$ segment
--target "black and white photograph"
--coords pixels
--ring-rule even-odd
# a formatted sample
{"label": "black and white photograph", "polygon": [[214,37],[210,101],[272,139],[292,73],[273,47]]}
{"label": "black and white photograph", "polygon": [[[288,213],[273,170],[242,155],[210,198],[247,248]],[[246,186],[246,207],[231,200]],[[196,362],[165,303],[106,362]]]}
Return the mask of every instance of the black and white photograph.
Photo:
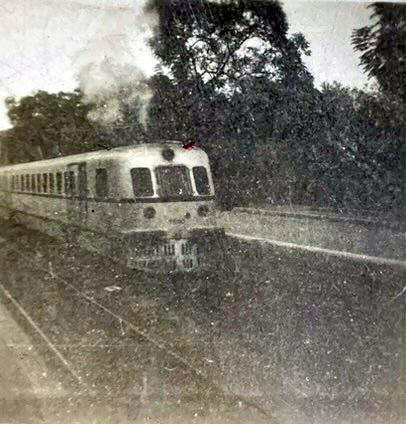
{"label": "black and white photograph", "polygon": [[406,424],[406,3],[328,0],[0,0],[0,424]]}

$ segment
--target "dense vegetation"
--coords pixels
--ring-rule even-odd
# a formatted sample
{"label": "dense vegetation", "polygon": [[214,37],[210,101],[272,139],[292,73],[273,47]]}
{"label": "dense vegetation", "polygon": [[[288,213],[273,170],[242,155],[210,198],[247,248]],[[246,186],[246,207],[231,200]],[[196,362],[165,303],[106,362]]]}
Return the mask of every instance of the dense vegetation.
{"label": "dense vegetation", "polygon": [[[361,61],[367,73],[376,79],[375,88],[366,90],[353,89],[337,84],[324,84],[319,90],[314,86],[312,77],[303,63],[302,55],[310,55],[309,45],[302,34],[289,35],[287,17],[278,1],[258,0],[239,0],[224,2],[169,0],[150,0],[147,9],[158,13],[159,22],[149,44],[162,65],[147,82],[153,93],[146,127],[137,122],[138,104],[128,105],[118,124],[104,125],[88,118],[94,104],[83,102],[82,92],[50,94],[42,91],[19,100],[7,99],[8,113],[13,126],[4,136],[12,162],[65,155],[129,143],[136,140],[165,139],[196,140],[210,154],[220,200],[224,206],[248,204],[282,204],[289,203],[331,207],[341,210],[362,209],[386,212],[402,210],[405,192],[404,91],[402,85],[405,69],[405,5],[373,4],[374,25],[354,30],[353,47],[362,53]],[[117,93],[117,101],[126,93]]]}

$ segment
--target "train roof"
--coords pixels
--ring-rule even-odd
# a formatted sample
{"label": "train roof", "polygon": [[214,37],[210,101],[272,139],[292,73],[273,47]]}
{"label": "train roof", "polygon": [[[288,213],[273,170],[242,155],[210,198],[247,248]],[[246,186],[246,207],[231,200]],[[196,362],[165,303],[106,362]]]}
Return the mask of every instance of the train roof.
{"label": "train roof", "polygon": [[[183,148],[183,143],[176,141],[162,141],[158,142],[132,145],[131,145],[95,151],[79,154],[42,160],[9,165],[0,167],[0,171],[16,170],[28,167],[39,167],[65,164],[83,161],[117,159],[127,157],[129,153],[141,155],[150,153],[165,148],[170,148],[174,150],[185,152],[188,151]],[[195,146],[191,149],[200,156],[207,156],[203,150]]]}

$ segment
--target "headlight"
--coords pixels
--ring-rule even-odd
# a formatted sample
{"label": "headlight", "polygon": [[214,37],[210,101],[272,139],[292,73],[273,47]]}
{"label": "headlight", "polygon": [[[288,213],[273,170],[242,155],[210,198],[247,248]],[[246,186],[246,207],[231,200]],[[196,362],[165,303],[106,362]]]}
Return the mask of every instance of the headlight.
{"label": "headlight", "polygon": [[206,217],[208,215],[209,211],[209,210],[208,206],[204,205],[200,205],[202,206],[199,206],[198,211],[198,215],[202,217]]}
{"label": "headlight", "polygon": [[148,208],[144,209],[144,217],[148,219],[151,219],[155,217],[156,213],[155,209],[152,207],[146,207]]}
{"label": "headlight", "polygon": [[162,157],[167,161],[172,161],[174,158],[175,154],[173,150],[169,148],[166,148],[162,150]]}

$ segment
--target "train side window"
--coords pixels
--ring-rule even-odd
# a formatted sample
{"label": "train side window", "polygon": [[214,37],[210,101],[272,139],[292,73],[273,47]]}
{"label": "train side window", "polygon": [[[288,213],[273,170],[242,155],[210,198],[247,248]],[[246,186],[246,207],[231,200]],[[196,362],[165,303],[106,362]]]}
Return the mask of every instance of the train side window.
{"label": "train side window", "polygon": [[57,193],[60,194],[62,193],[62,176],[61,172],[57,172],[56,175],[56,181]]}
{"label": "train side window", "polygon": [[48,189],[48,174],[44,173],[42,174],[43,192],[46,193],[47,193]]}
{"label": "train side window", "polygon": [[107,170],[103,168],[98,168],[100,169],[96,169],[96,182],[95,186],[96,192],[96,197],[99,198],[106,198],[108,195],[108,175]]}
{"label": "train side window", "polygon": [[49,192],[52,193],[54,192],[54,174],[50,173],[49,174]]}
{"label": "train side window", "polygon": [[14,174],[12,177],[12,189],[13,191],[16,190],[16,180]]}
{"label": "train side window", "polygon": [[31,191],[30,177],[29,174],[26,174],[25,177],[26,185],[26,189],[27,191]]}
{"label": "train side window", "polygon": [[37,174],[37,192],[41,192],[41,174]]}
{"label": "train side window", "polygon": [[68,175],[69,181],[69,188],[72,195],[75,194],[76,188],[76,184],[75,175],[73,171],[69,171]]}
{"label": "train side window", "polygon": [[134,195],[136,197],[145,197],[153,195],[153,187],[152,183],[151,172],[149,168],[132,168],[131,171],[132,182]]}
{"label": "train side window", "polygon": [[20,176],[21,186],[21,191],[24,191],[25,189],[25,183],[24,179],[25,179],[24,175],[22,175]]}
{"label": "train side window", "polygon": [[66,170],[63,174],[64,178],[64,191],[66,195],[68,195],[70,194],[69,181],[69,174]]}
{"label": "train side window", "polygon": [[36,183],[35,174],[31,174],[31,189],[34,193],[36,190]]}
{"label": "train side window", "polygon": [[205,167],[201,166],[197,166],[199,167],[193,167],[193,175],[197,192],[200,195],[206,195],[210,194],[210,188],[208,176],[207,172]]}

